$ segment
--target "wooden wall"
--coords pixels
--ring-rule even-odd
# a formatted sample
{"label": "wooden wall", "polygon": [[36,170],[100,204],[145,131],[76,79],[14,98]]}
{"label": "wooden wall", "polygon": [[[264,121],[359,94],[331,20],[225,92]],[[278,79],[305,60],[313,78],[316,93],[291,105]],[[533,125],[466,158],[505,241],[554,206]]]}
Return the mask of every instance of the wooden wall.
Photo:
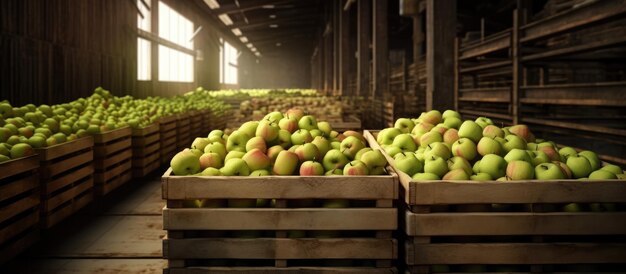
{"label": "wooden wall", "polygon": [[9,99],[15,106],[28,103],[49,104],[65,102],[90,94],[94,88],[100,85],[117,93],[133,90],[136,82],[136,39],[133,31],[136,26],[136,9],[131,1],[112,1],[90,0],[75,1],[67,0],[2,0],[0,4],[0,84],[1,98]]}
{"label": "wooden wall", "polygon": [[[151,82],[138,82],[136,65],[137,57],[137,11],[134,1],[126,0],[105,1],[99,0],[1,0],[0,5],[0,100],[7,99],[14,105],[22,105],[27,103],[44,104],[52,104],[65,102],[91,94],[95,87],[100,86],[110,90],[117,95],[130,94],[139,97],[145,97],[151,95],[171,95],[183,93],[199,85],[214,89],[219,88],[218,47],[219,34],[211,25],[203,11],[195,2],[166,0],[166,3],[196,23],[196,27],[202,25],[203,29],[196,39],[196,48],[204,52],[204,60],[196,62],[196,75],[194,83],[171,83],[159,82],[155,73]],[[158,65],[157,60],[153,58],[153,65]],[[154,0],[154,5],[159,2]]]}
{"label": "wooden wall", "polygon": [[284,49],[271,55],[258,58],[245,49],[240,58],[240,84],[242,88],[311,88],[311,76],[310,53],[303,53],[302,50],[285,47]]}

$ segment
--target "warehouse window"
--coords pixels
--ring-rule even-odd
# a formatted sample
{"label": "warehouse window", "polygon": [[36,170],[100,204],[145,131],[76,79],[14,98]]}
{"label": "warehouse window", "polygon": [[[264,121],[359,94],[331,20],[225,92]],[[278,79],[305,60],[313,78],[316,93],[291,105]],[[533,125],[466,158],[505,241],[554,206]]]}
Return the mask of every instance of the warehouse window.
{"label": "warehouse window", "polygon": [[239,53],[237,49],[227,42],[223,41],[223,39],[220,39],[220,83],[225,84],[238,84],[238,60]]}
{"label": "warehouse window", "polygon": [[[158,48],[159,68],[159,81],[188,82],[193,82],[194,78],[194,58],[191,54],[172,48],[160,44]],[[194,46],[192,39],[195,24],[162,2],[159,2],[159,36],[180,46],[193,50]]]}
{"label": "warehouse window", "polygon": [[[138,38],[137,41],[137,79],[143,81],[151,80],[151,43],[149,40]],[[141,13],[137,13],[137,27],[142,30],[150,32],[151,30],[151,12],[149,8],[151,1],[145,1],[137,0],[137,5]]]}

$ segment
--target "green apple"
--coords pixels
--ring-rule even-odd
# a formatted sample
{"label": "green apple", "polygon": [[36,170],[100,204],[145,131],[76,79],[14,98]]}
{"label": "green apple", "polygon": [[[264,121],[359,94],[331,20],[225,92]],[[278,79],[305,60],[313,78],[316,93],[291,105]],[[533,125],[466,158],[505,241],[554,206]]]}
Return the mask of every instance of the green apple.
{"label": "green apple", "polygon": [[397,147],[401,149],[402,151],[407,152],[414,152],[417,148],[417,146],[410,134],[398,134],[394,139],[392,145]]}
{"label": "green apple", "polygon": [[562,161],[561,156],[556,149],[553,143],[547,142],[537,143],[537,151],[541,151],[545,153],[550,159],[552,161]]}
{"label": "green apple", "polygon": [[419,143],[421,147],[426,147],[430,144],[438,142],[443,142],[443,138],[442,134],[437,131],[431,131],[422,135],[419,140]]}
{"label": "green apple", "polygon": [[385,167],[387,164],[387,160],[379,149],[372,150],[368,150],[368,147],[360,151],[366,151],[360,159],[356,159],[363,162],[368,168],[370,175],[381,175],[386,173]]}
{"label": "green apple", "polygon": [[298,122],[298,127],[301,129],[311,130],[317,128],[317,123],[316,118],[310,115],[304,115]]}
{"label": "green apple", "polygon": [[197,139],[196,137],[192,143],[191,148],[196,149],[203,151],[204,151],[204,149],[210,142],[205,138],[198,137]]}
{"label": "green apple", "polygon": [[300,162],[311,161],[318,161],[322,159],[321,154],[318,148],[314,144],[310,143],[306,143],[296,148],[294,152],[296,153]]}
{"label": "green apple", "polygon": [[222,174],[219,170],[219,169],[213,167],[209,167],[205,169],[199,174],[202,176],[222,176]]}
{"label": "green apple", "polygon": [[[53,135],[52,131],[48,128],[38,128],[34,130],[35,134],[40,133],[44,135],[47,138]],[[1,127],[0,130],[2,129]]]}
{"label": "green apple", "polygon": [[[264,169],[260,169],[262,170],[255,170],[251,172],[249,176],[251,177],[266,176],[270,176],[271,174],[268,170]],[[258,200],[257,201],[258,203]]]}
{"label": "green apple", "polygon": [[607,164],[600,169],[601,170],[608,171],[613,173],[617,175],[619,174],[623,174],[623,171],[619,166],[610,164]]}
{"label": "green apple", "polygon": [[277,139],[280,128],[276,122],[271,122],[267,120],[263,120],[259,122],[259,123],[256,130],[256,136],[262,137],[266,142],[271,142]]}
{"label": "green apple", "polygon": [[307,129],[300,129],[291,134],[291,143],[294,145],[301,145],[305,143],[310,143],[313,139],[313,138]]}
{"label": "green apple", "polygon": [[493,121],[490,119],[486,117],[479,117],[475,120],[476,124],[478,124],[483,130],[486,126],[490,125],[493,125]]}
{"label": "green apple", "polygon": [[471,139],[465,138],[460,138],[460,139],[453,143],[451,151],[454,156],[458,156],[464,158],[469,161],[471,161],[476,157],[477,153],[477,149],[475,144]]}
{"label": "green apple", "polygon": [[468,174],[462,169],[454,169],[456,170],[451,170],[446,173],[442,178],[442,180],[469,180],[470,178]]}
{"label": "green apple", "polygon": [[304,176],[319,176],[324,175],[324,170],[323,166],[319,162],[311,161],[307,161],[301,164],[299,171],[299,175]]}
{"label": "green apple", "polygon": [[13,133],[9,128],[1,127],[0,128],[0,143],[2,142],[6,142],[13,134]]}
{"label": "green apple", "polygon": [[34,136],[30,138],[29,137],[28,143],[31,147],[36,148],[41,148],[46,146],[46,138],[39,136]]}
{"label": "green apple", "polygon": [[502,148],[500,144],[500,143],[489,137],[482,137],[477,145],[477,152],[482,156],[484,156],[488,154],[493,154],[500,155],[502,152]]}
{"label": "green apple", "polygon": [[582,210],[581,206],[579,204],[575,203],[570,203],[563,206],[562,211],[567,212],[573,212],[571,213],[577,212],[581,212]]}
{"label": "green apple", "polygon": [[267,150],[267,154],[271,161],[271,162],[275,162],[275,161],[277,157],[280,152],[281,151],[285,150],[282,146],[278,145],[276,145],[271,147]]}
{"label": "green apple", "polygon": [[534,168],[529,162],[520,160],[515,160],[507,163],[506,171],[506,175],[509,179],[514,180],[529,180],[534,178]]}
{"label": "green apple", "polygon": [[226,147],[227,151],[237,151],[245,153],[246,152],[246,148],[245,147],[247,143],[251,137],[242,131],[236,130],[228,137]]}
{"label": "green apple", "polygon": [[596,180],[603,180],[614,179],[618,179],[616,175],[616,174],[613,173],[605,170],[595,170],[597,171],[593,171],[589,176],[589,179]]}
{"label": "green apple", "polygon": [[394,128],[397,128],[401,130],[403,134],[404,133],[410,133],[413,129],[415,127],[415,123],[410,119],[406,118],[401,118],[397,119],[394,125]]}
{"label": "green apple", "polygon": [[558,161],[553,161],[551,162],[558,166],[561,170],[566,179],[571,179],[573,178],[573,174],[570,168],[565,163]]}
{"label": "green apple", "polygon": [[226,148],[224,144],[219,142],[214,142],[206,145],[204,149],[204,153],[215,153],[219,154],[223,159],[225,157],[227,153]]}
{"label": "green apple", "polygon": [[460,119],[461,119],[461,115],[456,111],[452,110],[445,110],[442,115],[442,119],[444,119],[444,120],[450,117],[454,117]]}
{"label": "green apple", "polygon": [[354,159],[354,156],[355,158],[357,152],[362,149],[365,148],[365,144],[358,138],[354,136],[349,136],[341,142],[340,147],[340,151],[350,159]]}
{"label": "green apple", "polygon": [[279,128],[287,131],[290,133],[291,133],[295,132],[298,128],[298,120],[294,117],[284,117],[278,122]]}
{"label": "green apple", "polygon": [[527,125],[519,124],[517,125],[512,126],[509,128],[509,132],[521,138],[526,142],[531,142],[535,141],[535,140],[534,136],[530,130]]}
{"label": "green apple", "polygon": [[224,167],[221,168],[220,171],[224,176],[249,176],[250,172],[250,170],[248,166],[244,160],[239,158],[233,158],[225,161]]}
{"label": "green apple", "polygon": [[57,133],[51,136],[57,140],[57,143],[63,143],[67,141],[67,136],[65,134],[61,133]]}
{"label": "green apple", "polygon": [[291,138],[292,134],[285,130],[280,129],[278,133],[278,139],[274,141],[274,142],[278,141],[278,145],[282,146],[283,148],[287,148],[291,146],[292,144]]}
{"label": "green apple", "polygon": [[534,166],[536,166],[542,163],[549,163],[550,161],[549,157],[542,151],[537,151],[535,152],[535,156],[532,160],[533,167]]}
{"label": "green apple", "polygon": [[417,173],[421,172],[423,170],[423,166],[422,162],[417,159],[413,153],[403,153],[405,152],[397,154],[394,158],[395,168],[405,173],[410,176],[412,176]]}
{"label": "green apple", "polygon": [[501,156],[493,154],[488,154],[481,159],[480,167],[479,168],[481,173],[487,173],[493,178],[499,178],[505,176],[506,166],[507,168],[507,162]]}
{"label": "green apple", "polygon": [[468,120],[464,122],[463,123],[459,129],[458,134],[460,138],[467,138],[471,140],[475,143],[479,142],[482,137],[482,131],[483,131],[482,127],[475,122]]}
{"label": "green apple", "polygon": [[602,163],[597,154],[591,151],[587,150],[586,150],[578,153],[578,155],[585,157],[590,163],[592,167],[593,170],[597,170],[597,169],[601,168]]}
{"label": "green apple", "polygon": [[496,137],[504,138],[505,137],[504,132],[502,129],[494,125],[488,125],[484,127],[482,134],[484,137],[488,137],[493,139]]}
{"label": "green apple", "polygon": [[238,151],[231,151],[226,154],[224,159],[224,163],[231,159],[241,159],[245,154],[244,152]]}
{"label": "green apple", "polygon": [[343,173],[344,175],[353,176],[364,175],[368,175],[368,169],[366,165],[362,162],[358,160],[355,160],[350,162],[344,166]]}
{"label": "green apple", "polygon": [[262,151],[264,153],[266,153],[267,149],[266,141],[260,136],[257,136],[250,138],[247,142],[245,147],[247,152],[251,151],[253,149],[258,149]]}
{"label": "green apple", "polygon": [[10,148],[4,145],[8,145],[6,144],[0,143],[0,155],[3,155],[9,157],[10,155]]}
{"label": "green apple", "polygon": [[366,147],[362,149],[357,152],[357,154],[356,154],[354,159],[357,160],[361,160],[362,156],[367,152],[372,151],[373,149],[369,147]]}
{"label": "green apple", "polygon": [[242,124],[237,131],[244,133],[250,138],[256,135],[257,128],[259,124],[259,122],[257,121],[249,121]]}
{"label": "green apple", "polygon": [[447,126],[450,129],[457,129],[461,126],[463,121],[459,118],[455,117],[451,117],[444,119],[443,124]]}
{"label": "green apple", "polygon": [[333,169],[326,172],[325,173],[324,175],[327,176],[339,176],[343,175],[343,170],[338,168],[337,169]]}
{"label": "green apple", "polygon": [[426,158],[425,160],[424,167],[424,172],[427,173],[431,173],[435,174],[439,177],[441,178],[443,176],[449,171],[447,163],[443,158],[435,156],[431,156],[430,158]]}
{"label": "green apple", "polygon": [[505,141],[503,145],[504,152],[507,153],[514,149],[518,149],[525,150],[526,148],[526,142],[521,138],[515,135],[508,135],[505,137]]}
{"label": "green apple", "polygon": [[242,158],[246,163],[250,170],[255,170],[266,169],[270,166],[271,162],[271,159],[261,150],[257,148],[254,148],[246,153]]}
{"label": "green apple", "polygon": [[384,146],[384,149],[387,153],[389,155],[392,157],[394,157],[398,154],[404,152],[403,150],[396,146],[392,145],[386,145],[388,146]]}
{"label": "green apple", "polygon": [[591,172],[592,172],[592,168],[590,162],[585,157],[576,155],[570,155],[567,159],[566,163],[572,172],[573,176],[573,178],[583,178],[588,177]]}
{"label": "green apple", "polygon": [[447,144],[451,145],[459,139],[458,132],[458,130],[453,128],[451,128],[446,131],[443,136],[443,142]]}
{"label": "green apple", "polygon": [[170,165],[174,174],[178,176],[191,175],[200,172],[201,168],[199,159],[196,155],[189,151],[183,151],[178,153],[174,156],[170,162]]}
{"label": "green apple", "polygon": [[320,121],[322,122],[318,122],[317,126],[319,130],[321,130],[324,134],[324,136],[330,136],[331,130],[332,132],[332,128],[329,123],[325,121]]}
{"label": "green apple", "polygon": [[437,110],[432,110],[427,112],[422,115],[421,116],[422,121],[423,121],[430,124],[435,125],[440,123],[442,119],[442,114]]}
{"label": "green apple", "polygon": [[529,154],[524,150],[515,148],[511,150],[505,155],[504,159],[505,159],[507,163],[518,160],[525,161],[530,163],[533,161],[532,160]]}
{"label": "green apple", "polygon": [[330,149],[326,154],[323,158],[323,159],[322,163],[326,171],[329,171],[333,169],[343,169],[345,165],[349,162],[348,158],[340,151],[336,149]]}
{"label": "green apple", "polygon": [[418,181],[427,181],[436,180],[440,180],[440,176],[437,175],[432,173],[417,173],[411,177],[413,178],[411,179]]}
{"label": "green apple", "polygon": [[465,171],[467,174],[469,176],[473,174],[471,165],[470,164],[467,160],[461,157],[456,156],[451,158],[447,161],[449,171],[450,170],[461,169]]}
{"label": "green apple", "polygon": [[400,129],[396,128],[385,128],[378,133],[377,138],[377,143],[381,144],[382,145],[388,145],[392,144],[396,136],[397,136],[403,133]]}
{"label": "green apple", "polygon": [[4,155],[0,155],[0,163],[5,162],[11,160],[9,157]]}
{"label": "green apple", "polygon": [[443,158],[444,160],[448,160],[452,155],[450,149],[445,143],[441,142],[436,142],[438,143],[432,143],[427,146],[424,151],[424,156],[425,158],[429,158],[432,156],[437,156]]}
{"label": "green apple", "polygon": [[[93,135],[99,134],[101,133],[101,129],[99,126],[95,125],[91,124],[93,125],[89,125],[86,130],[88,134]],[[61,132],[67,135],[71,134],[71,130],[63,130],[63,129],[65,125],[61,125]]]}
{"label": "green apple", "polygon": [[571,156],[578,155],[577,151],[573,148],[569,147],[564,147],[560,149],[559,148],[558,152],[566,161],[569,156]]}
{"label": "green apple", "polygon": [[565,176],[559,166],[553,163],[544,163],[537,165],[535,168],[535,175],[536,179],[541,180],[546,180],[565,179]]}
{"label": "green apple", "polygon": [[486,173],[477,173],[477,174],[470,176],[470,180],[475,181],[492,181],[493,179],[490,174]]}
{"label": "green apple", "polygon": [[294,153],[287,151],[281,151],[278,155],[274,164],[273,169],[273,174],[278,175],[293,175],[296,170],[298,166],[299,161],[298,160],[298,156]]}
{"label": "green apple", "polygon": [[304,115],[305,115],[303,110],[301,109],[296,108],[292,108],[288,110],[287,110],[285,114],[286,117],[292,117],[296,119],[297,120],[301,119]]}
{"label": "green apple", "polygon": [[348,130],[344,132],[343,131],[343,135],[347,137],[346,138],[350,136],[354,136],[355,137],[362,141],[363,143],[367,143],[367,142],[363,135],[360,133],[356,131],[350,130]]}
{"label": "green apple", "polygon": [[32,155],[34,154],[34,151],[30,144],[23,143],[20,143],[13,145],[11,149],[10,150],[10,157],[11,159],[15,159]]}

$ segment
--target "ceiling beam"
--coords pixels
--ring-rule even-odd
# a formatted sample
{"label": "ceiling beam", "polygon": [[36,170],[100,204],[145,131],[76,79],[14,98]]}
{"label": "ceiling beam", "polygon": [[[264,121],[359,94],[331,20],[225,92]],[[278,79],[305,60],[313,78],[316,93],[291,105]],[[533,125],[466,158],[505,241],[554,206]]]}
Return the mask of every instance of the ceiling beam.
{"label": "ceiling beam", "polygon": [[258,9],[262,9],[265,5],[277,5],[292,2],[295,0],[258,0],[256,1],[248,1],[240,3],[238,7],[235,3],[228,5],[221,6],[221,7],[212,11],[216,14],[229,14],[233,13],[242,12]]}
{"label": "ceiling beam", "polygon": [[274,19],[248,24],[242,23],[244,24],[237,24],[237,28],[244,30],[248,30],[256,29],[261,27],[265,27],[269,29],[269,25],[274,24],[279,25],[289,23],[289,27],[296,25],[311,25],[315,23],[312,19],[321,18],[318,16],[304,16],[302,17],[298,17],[278,19]]}

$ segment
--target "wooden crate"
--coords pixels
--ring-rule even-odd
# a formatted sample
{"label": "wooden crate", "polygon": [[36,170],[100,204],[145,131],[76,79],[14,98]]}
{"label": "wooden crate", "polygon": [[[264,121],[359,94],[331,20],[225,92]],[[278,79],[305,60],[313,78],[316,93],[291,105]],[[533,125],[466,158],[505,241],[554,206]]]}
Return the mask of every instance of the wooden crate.
{"label": "wooden crate", "polygon": [[168,117],[163,117],[159,119],[159,124],[160,146],[160,154],[161,164],[169,164],[171,159],[177,152],[177,121],[175,116]]}
{"label": "wooden crate", "polygon": [[132,129],[132,172],[133,178],[142,178],[153,171],[159,168],[161,164],[160,157],[160,131],[159,124],[155,123],[147,127],[139,129]]}
{"label": "wooden crate", "polygon": [[96,196],[103,196],[127,182],[132,178],[132,142],[131,138],[132,130],[129,126],[122,128],[95,135],[94,138],[94,164],[95,170],[94,177]]}
{"label": "wooden crate", "polygon": [[94,154],[94,138],[90,136],[45,148],[35,149],[38,155],[39,153],[40,165],[39,174],[41,190],[41,213],[42,227],[48,229],[64,219],[70,216],[93,200],[94,176],[94,168],[93,164]]}
{"label": "wooden crate", "polygon": [[204,133],[205,129],[203,126],[202,112],[195,110],[197,111],[192,111],[190,114],[190,139],[192,142],[195,138],[200,137],[205,137],[209,133]]}
{"label": "wooden crate", "polygon": [[[411,273],[429,273],[431,265],[519,265],[529,271],[562,271],[569,264],[589,264],[599,268],[613,267],[612,264],[626,264],[626,182],[618,180],[597,180],[593,181],[563,180],[540,181],[534,180],[501,182],[451,181],[415,181],[402,171],[397,171],[400,183],[400,195],[405,208],[400,223],[406,237],[404,244],[404,261]],[[617,211],[607,212],[562,212],[559,208],[568,203],[617,203]],[[365,136],[371,147],[380,149],[372,132],[365,131]],[[384,153],[391,165],[395,165],[392,157]]]}
{"label": "wooden crate", "polygon": [[351,116],[344,117],[341,122],[330,123],[333,127],[333,129],[339,132],[342,132],[348,130],[353,130],[360,131],[362,127],[361,120],[355,116],[353,115],[349,115]]}
{"label": "wooden crate", "polygon": [[26,157],[7,161],[0,164],[0,264],[1,264],[13,258],[37,241],[38,241],[40,234],[39,226],[41,197],[40,193],[38,172],[39,166],[39,156],[33,155]]}
{"label": "wooden crate", "polygon": [[[169,235],[163,242],[163,253],[169,264],[166,273],[195,273],[199,272],[257,273],[280,272],[298,273],[305,270],[314,273],[396,273],[391,261],[397,258],[397,242],[391,235],[397,227],[397,210],[394,206],[394,201],[398,196],[398,184],[396,175],[389,169],[391,175],[379,176],[297,177],[291,176],[245,177],[224,177],[172,176],[170,168],[162,178],[163,199],[168,200],[163,212],[163,224]],[[227,199],[276,199],[273,206],[246,208],[227,208],[223,205],[213,208],[185,208],[186,202],[204,199],[223,202]],[[323,208],[319,203],[331,199],[348,199],[353,206],[346,208]],[[288,231],[302,231],[299,237],[289,238]],[[333,264],[341,260],[342,267]],[[248,238],[239,238],[243,232]]]}
{"label": "wooden crate", "polygon": [[176,136],[177,144],[176,146],[179,151],[185,148],[190,147],[191,143],[191,137],[190,116],[187,112],[176,116],[177,121],[176,126]]}
{"label": "wooden crate", "polygon": [[206,137],[213,128],[212,127],[212,121],[213,113],[211,110],[207,109],[201,111],[202,123],[202,128],[200,136],[202,136]]}

